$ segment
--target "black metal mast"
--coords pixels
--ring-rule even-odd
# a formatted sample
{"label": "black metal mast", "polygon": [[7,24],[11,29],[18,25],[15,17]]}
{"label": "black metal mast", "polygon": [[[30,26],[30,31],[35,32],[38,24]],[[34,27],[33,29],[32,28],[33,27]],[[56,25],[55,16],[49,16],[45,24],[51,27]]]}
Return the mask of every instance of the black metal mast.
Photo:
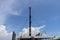
{"label": "black metal mast", "polygon": [[29,36],[31,36],[31,7],[29,7]]}

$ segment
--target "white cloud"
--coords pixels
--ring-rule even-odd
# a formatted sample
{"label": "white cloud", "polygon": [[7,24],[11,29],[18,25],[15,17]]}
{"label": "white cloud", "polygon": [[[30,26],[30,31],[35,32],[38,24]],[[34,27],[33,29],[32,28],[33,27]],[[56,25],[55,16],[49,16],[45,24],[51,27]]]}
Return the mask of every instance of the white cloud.
{"label": "white cloud", "polygon": [[12,36],[12,32],[8,33],[6,29],[6,26],[2,25],[0,27],[0,40],[11,40]]}
{"label": "white cloud", "polygon": [[4,1],[0,0],[1,4],[0,2],[0,13],[1,15],[5,15],[9,14],[18,15],[18,13],[15,13],[15,12],[12,7],[14,3],[16,0],[2,0]]}
{"label": "white cloud", "polygon": [[[11,40],[12,39],[12,32],[9,33],[9,32],[7,32],[7,30],[6,30],[6,26],[2,25],[0,26],[0,40]],[[32,35],[35,36],[36,34],[40,33],[40,30],[45,27],[45,25],[39,27],[32,27]],[[28,36],[28,30],[29,30],[29,28],[24,28],[23,31],[19,33],[19,36],[21,36],[21,33],[22,33],[22,36]],[[23,33],[22,32],[23,32]]]}
{"label": "white cloud", "polygon": [[[10,15],[11,14],[11,15],[20,15],[23,9],[25,6],[29,6],[29,2],[30,2],[29,0],[0,0],[0,25],[5,23],[4,22],[7,20],[8,17],[7,15]],[[31,0],[32,1],[32,0]],[[34,0],[33,1],[34,1]],[[36,0],[35,0],[36,1]],[[33,3],[33,2],[32,3]]]}
{"label": "white cloud", "polygon": [[26,0],[24,1],[25,0],[20,1],[22,0],[0,0],[0,25],[3,24],[4,24],[4,23],[8,17],[8,15],[20,15],[22,10],[26,3]]}
{"label": "white cloud", "polygon": [[[19,0],[18,1],[17,0],[0,0],[0,40],[11,40],[12,34],[11,32],[9,33],[7,32],[7,30],[6,30],[6,26],[3,25],[1,24],[4,24],[4,22],[8,19],[8,15],[20,15],[20,13],[18,13],[22,11],[22,8],[24,7],[26,2],[24,3],[24,1],[21,2],[21,0],[20,0],[20,3]],[[19,9],[21,9],[19,10]],[[20,11],[18,12],[18,11]],[[23,3],[24,3],[24,4]]]}
{"label": "white cloud", "polygon": [[[12,11],[12,10],[11,6],[14,1],[15,0],[0,0],[0,25],[4,23],[6,19],[8,14],[10,14]],[[12,12],[12,14],[13,14],[13,13]],[[10,13],[9,13],[9,12],[10,12]]]}
{"label": "white cloud", "polygon": [[[44,24],[43,26],[37,27],[31,27],[31,32],[32,30],[31,34],[32,32],[32,36],[34,36],[39,33],[40,33],[40,30],[46,26]],[[23,28],[23,31],[19,33],[20,37],[21,35],[24,36],[28,36],[29,34],[29,28]],[[44,33],[44,35],[45,35],[45,34]]]}

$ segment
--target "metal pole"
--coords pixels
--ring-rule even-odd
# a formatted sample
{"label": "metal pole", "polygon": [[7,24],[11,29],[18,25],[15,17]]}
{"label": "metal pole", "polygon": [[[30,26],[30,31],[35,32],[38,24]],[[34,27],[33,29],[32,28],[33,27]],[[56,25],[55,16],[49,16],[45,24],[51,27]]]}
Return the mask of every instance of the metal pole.
{"label": "metal pole", "polygon": [[31,36],[31,7],[29,7],[29,36]]}

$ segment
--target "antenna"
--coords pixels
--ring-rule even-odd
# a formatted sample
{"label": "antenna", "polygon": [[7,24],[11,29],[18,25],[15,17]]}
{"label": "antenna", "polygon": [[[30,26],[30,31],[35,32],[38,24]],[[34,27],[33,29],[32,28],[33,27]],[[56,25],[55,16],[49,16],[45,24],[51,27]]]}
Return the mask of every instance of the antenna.
{"label": "antenna", "polygon": [[31,36],[31,7],[29,7],[29,36]]}

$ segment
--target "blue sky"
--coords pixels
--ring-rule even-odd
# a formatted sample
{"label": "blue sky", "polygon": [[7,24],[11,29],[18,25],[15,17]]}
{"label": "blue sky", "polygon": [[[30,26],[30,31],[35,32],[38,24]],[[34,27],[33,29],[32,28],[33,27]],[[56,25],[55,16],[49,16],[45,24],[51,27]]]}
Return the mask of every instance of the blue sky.
{"label": "blue sky", "polygon": [[[3,7],[5,5],[3,4],[6,1],[2,0],[2,1],[0,0],[1,2],[0,5],[3,5],[2,7],[3,9],[2,9],[2,12],[0,14],[5,16],[3,16],[4,19],[3,19],[3,21],[1,21],[1,23],[0,23],[2,25],[2,24],[8,27],[6,28],[8,32],[12,32],[14,30],[16,31],[17,35],[20,31],[22,31],[22,29],[26,27],[27,28],[28,27],[29,9],[28,9],[30,5],[32,9],[32,25],[33,27],[38,27],[43,25],[46,25],[46,27],[43,30],[46,30],[47,33],[52,35],[53,34],[53,35],[60,35],[60,31],[59,30],[60,30],[60,0],[16,0],[15,1],[13,0],[13,1],[9,2],[10,0],[8,0],[9,5],[7,4],[7,6],[6,7],[8,7],[8,8],[5,8]],[[5,12],[5,10],[9,10]],[[1,3],[3,3],[1,4]],[[4,10],[4,9],[6,9]],[[2,1],[3,1],[3,2]],[[1,8],[1,7],[0,8]],[[3,11],[4,10],[4,11]],[[4,12],[4,13],[3,13]],[[2,16],[1,17],[2,17]],[[5,18],[4,18],[5,17]]]}
{"label": "blue sky", "polygon": [[[20,10],[21,8],[19,9],[16,8],[17,11],[19,11],[19,13],[22,13],[19,16],[16,16],[16,15],[10,15],[10,17],[6,20],[5,25],[9,26],[9,25],[13,25],[9,27],[7,27],[7,30],[8,28],[11,30],[10,28],[12,27],[12,29],[14,29],[15,30],[15,29],[18,29],[18,31],[22,30],[24,27],[28,27],[28,17],[29,15],[28,14],[29,14],[29,9],[28,9],[29,6],[31,6],[32,9],[32,25],[33,27],[41,26],[41,25],[46,25],[46,27],[43,29],[46,30],[47,32],[51,32],[53,34],[54,33],[54,34],[59,34],[59,30],[60,30],[60,11],[59,11],[60,10],[60,1],[59,0],[38,0],[36,1],[36,0],[33,0],[33,1],[31,0],[31,1],[27,1],[27,2],[26,4],[25,7],[22,7],[22,11]],[[20,6],[24,6],[24,4],[22,2]],[[19,2],[17,3],[19,5]],[[24,1],[21,1],[24,2]],[[13,26],[15,26],[13,27]],[[16,31],[17,32],[17,30]],[[20,11],[21,11],[21,12]],[[13,31],[13,30],[12,30]]]}

